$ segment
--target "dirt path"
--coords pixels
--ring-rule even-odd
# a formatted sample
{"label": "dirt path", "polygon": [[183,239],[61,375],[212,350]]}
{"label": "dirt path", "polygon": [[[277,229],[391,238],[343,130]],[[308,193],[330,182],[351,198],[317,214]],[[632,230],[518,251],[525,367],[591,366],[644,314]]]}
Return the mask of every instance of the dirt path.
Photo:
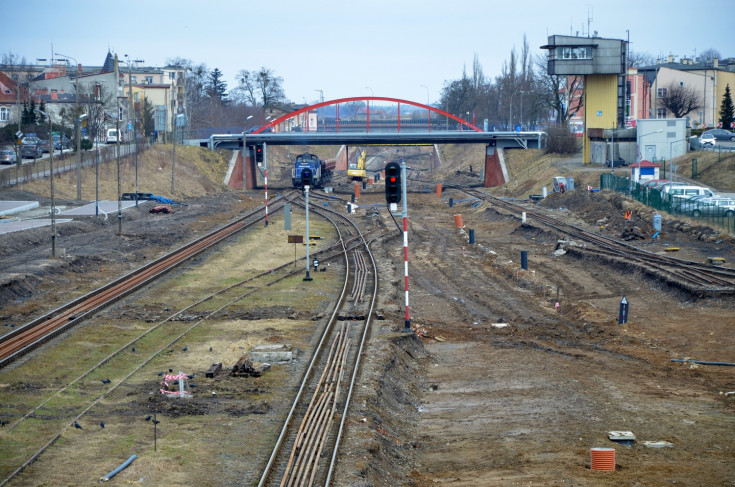
{"label": "dirt path", "polygon": [[[423,351],[409,351],[404,338],[376,337],[375,346],[387,356],[384,367],[366,371],[366,379],[379,385],[395,375],[397,383],[364,393],[362,400],[367,407],[355,414],[379,419],[383,428],[401,441],[393,443],[377,432],[369,440],[359,424],[352,442],[366,444],[379,465],[363,468],[363,478],[385,486],[385,462],[401,473],[401,485],[555,485],[734,485],[733,398],[719,393],[735,389],[732,368],[692,368],[669,360],[681,356],[733,357],[732,328],[735,321],[731,303],[687,301],[656,283],[618,271],[605,261],[551,256],[556,241],[545,229],[521,228],[521,223],[491,210],[463,211],[464,222],[480,236],[477,246],[468,246],[462,234],[451,226],[453,212],[427,197],[411,197],[421,208],[412,220],[410,241],[414,242],[410,263],[413,324],[424,332]],[[617,472],[590,471],[590,449],[594,447],[615,447]],[[635,304],[629,325],[617,326],[617,307],[623,294]],[[639,441],[631,447],[609,441],[609,431],[632,431]],[[382,394],[398,389],[418,391],[398,408]],[[530,251],[531,272],[517,274],[520,248]],[[544,296],[541,289],[562,287],[562,315],[554,310],[554,294]],[[646,448],[642,441],[666,441],[672,448]],[[395,346],[379,346],[385,340],[399,340]],[[395,287],[386,299],[397,299]],[[509,324],[504,329],[492,326],[500,322]]]}

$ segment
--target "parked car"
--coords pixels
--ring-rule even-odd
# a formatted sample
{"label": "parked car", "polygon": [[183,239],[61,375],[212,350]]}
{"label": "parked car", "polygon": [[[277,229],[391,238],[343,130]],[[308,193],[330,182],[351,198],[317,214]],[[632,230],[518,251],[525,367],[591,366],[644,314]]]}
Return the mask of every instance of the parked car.
{"label": "parked car", "polygon": [[38,144],[41,148],[44,154],[45,153],[50,153],[51,143],[49,140],[39,139]]}
{"label": "parked car", "polygon": [[667,192],[669,188],[676,186],[685,186],[689,184],[690,183],[680,182],[668,182],[656,187],[656,189],[662,193],[666,193]]}
{"label": "parked car", "polygon": [[735,133],[729,131],[725,129],[709,129],[711,130],[704,131],[701,135],[712,135],[715,139],[720,140],[724,140],[735,141]]}
{"label": "parked car", "polygon": [[694,185],[686,185],[682,186],[669,186],[663,193],[664,199],[670,201],[674,205],[679,205],[686,200],[692,197],[697,196],[713,197],[714,193],[707,188]]}
{"label": "parked car", "polygon": [[658,189],[665,184],[670,183],[670,181],[666,179],[655,179],[647,181],[642,185],[646,188],[649,189]]}
{"label": "parked car", "polygon": [[21,157],[24,158],[36,159],[43,156],[43,150],[41,146],[35,143],[23,143],[21,151]]}
{"label": "parked car", "polygon": [[53,141],[54,149],[57,150],[66,149],[70,149],[71,145],[70,144],[70,140],[65,136],[54,135],[53,137]]}
{"label": "parked car", "polygon": [[619,157],[617,159],[613,160],[606,160],[606,166],[612,168],[617,167],[628,166],[627,162],[623,159]]}
{"label": "parked car", "polygon": [[700,145],[704,147],[709,146],[715,147],[716,143],[716,139],[714,135],[709,133],[704,133],[700,136],[699,141]]}
{"label": "parked car", "polygon": [[123,141],[123,137],[122,133],[118,134],[118,131],[115,129],[108,129],[106,133],[105,142],[107,144],[111,144],[120,142],[121,144]]}
{"label": "parked car", "polygon": [[691,214],[694,217],[699,217],[705,215],[710,215],[730,217],[735,216],[735,200],[727,198],[701,198],[699,199],[689,200],[681,206],[681,210]]}
{"label": "parked car", "polygon": [[17,161],[17,156],[15,150],[8,148],[4,149],[0,149],[0,164],[15,164]]}

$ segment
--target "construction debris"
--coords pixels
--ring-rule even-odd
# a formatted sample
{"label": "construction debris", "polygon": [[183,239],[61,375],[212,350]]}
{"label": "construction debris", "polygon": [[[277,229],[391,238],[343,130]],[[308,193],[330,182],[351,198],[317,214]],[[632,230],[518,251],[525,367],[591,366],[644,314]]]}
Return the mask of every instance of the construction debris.
{"label": "construction debris", "polygon": [[237,377],[259,377],[270,369],[270,364],[257,362],[252,362],[249,355],[243,355],[233,368],[230,376]]}

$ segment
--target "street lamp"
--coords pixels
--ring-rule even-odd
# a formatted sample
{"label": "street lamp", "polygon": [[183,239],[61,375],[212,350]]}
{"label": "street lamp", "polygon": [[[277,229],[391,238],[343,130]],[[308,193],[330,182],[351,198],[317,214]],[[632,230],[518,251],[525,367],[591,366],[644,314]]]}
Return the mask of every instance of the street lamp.
{"label": "street lamp", "polygon": [[[640,141],[645,137],[654,134],[663,132],[663,129],[658,129],[658,130],[641,135],[638,136],[638,144],[640,147]],[[639,146],[638,155],[641,157],[643,157]],[[640,158],[639,161],[637,162],[640,162]]]}
{"label": "street lamp", "polygon": [[429,105],[429,90],[427,86],[422,84],[422,85],[419,86],[422,87],[426,89],[427,97],[427,105]]}
{"label": "street lamp", "polygon": [[120,154],[120,132],[119,125],[121,109],[120,106],[120,101],[127,98],[124,96],[117,96],[117,116],[115,117],[116,121],[116,132],[118,137],[118,141],[116,145],[117,157],[117,189],[118,211],[118,235],[122,235],[122,218],[121,195],[121,177]]}
{"label": "street lamp", "polygon": [[[77,123],[76,135],[77,147],[77,165],[76,169],[77,177],[77,200],[81,200],[82,182],[81,151],[80,153],[80,131]],[[75,63],[77,67],[77,75],[74,82],[75,92],[75,110],[79,111],[79,79],[81,72],[81,67],[76,58],[66,55],[58,53],[54,53],[54,55],[72,59]]]}
{"label": "street lamp", "polygon": [[50,168],[50,187],[51,209],[51,257],[56,257],[56,242],[55,219],[55,215],[56,211],[55,206],[54,177],[53,170],[53,146],[52,127],[52,123],[50,115],[39,109],[34,110],[49,120],[49,142],[51,145],[49,152]]}
{"label": "street lamp", "polygon": [[509,125],[510,131],[513,131],[512,116],[512,106],[513,96],[517,93],[525,93],[525,91],[521,90],[512,93],[510,97],[509,116]]}
{"label": "street lamp", "polygon": [[81,124],[83,119],[87,118],[88,114],[84,113],[79,115],[76,120],[76,125],[75,132],[76,136],[77,166],[77,199],[81,201],[81,168],[82,164],[81,157]]}
{"label": "street lamp", "polygon": [[133,60],[129,58],[127,54],[123,55],[127,59],[129,70],[129,118],[132,130],[132,139],[134,143],[135,182],[135,205],[137,208],[139,203],[138,194],[138,156],[137,135],[137,131],[135,125],[135,116],[133,95],[132,88],[132,62],[139,63],[145,61],[138,59]]}

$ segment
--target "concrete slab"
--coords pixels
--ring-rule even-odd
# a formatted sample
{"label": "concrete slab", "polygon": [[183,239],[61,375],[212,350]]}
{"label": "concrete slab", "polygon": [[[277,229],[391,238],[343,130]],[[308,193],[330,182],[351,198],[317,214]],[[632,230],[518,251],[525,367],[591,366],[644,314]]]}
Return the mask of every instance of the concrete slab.
{"label": "concrete slab", "polygon": [[[9,233],[47,226],[51,225],[51,219],[29,219],[27,220],[5,221],[0,220],[0,234]],[[56,218],[56,225],[73,221],[73,219],[62,219]]]}
{"label": "concrete slab", "polygon": [[259,362],[269,363],[278,362],[290,362],[293,358],[292,345],[261,345],[253,348],[250,355],[251,360]]}
{"label": "concrete slab", "polygon": [[[58,215],[69,216],[94,216],[96,213],[96,204],[93,202],[86,205],[63,211]],[[99,214],[106,215],[110,213],[116,213],[118,210],[118,201],[103,200],[99,200]],[[135,206],[135,201],[121,201],[121,207],[123,210]]]}
{"label": "concrete slab", "polygon": [[40,204],[36,201],[0,201],[0,215],[8,215],[37,208]]}

